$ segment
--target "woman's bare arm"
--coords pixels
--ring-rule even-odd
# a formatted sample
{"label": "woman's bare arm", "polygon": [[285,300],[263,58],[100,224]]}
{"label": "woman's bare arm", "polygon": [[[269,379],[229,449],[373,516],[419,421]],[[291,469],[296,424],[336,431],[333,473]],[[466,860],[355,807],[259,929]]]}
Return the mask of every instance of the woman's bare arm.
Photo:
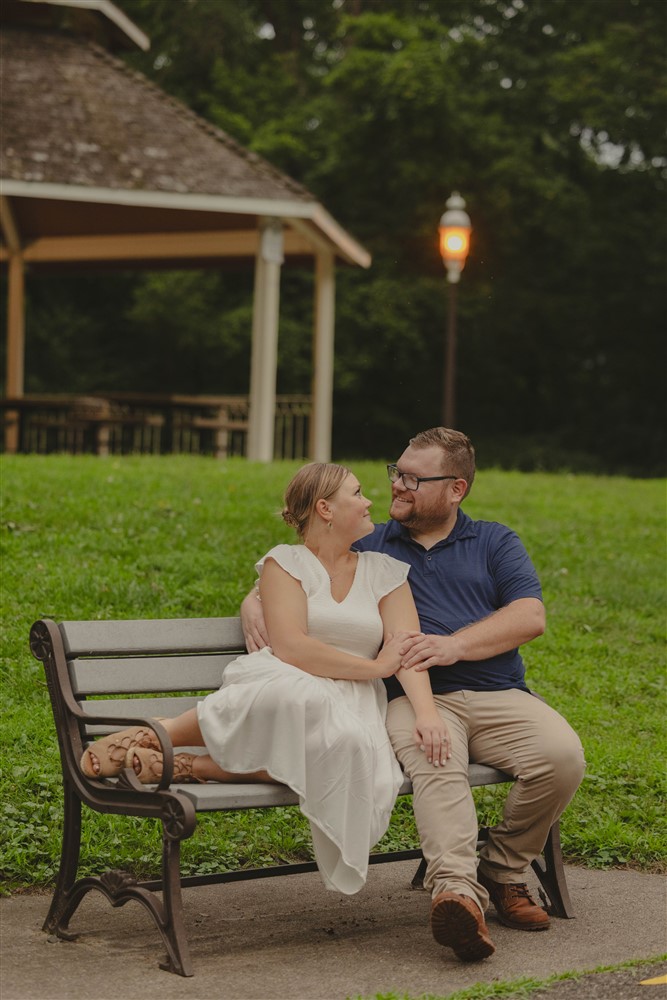
{"label": "woman's bare arm", "polygon": [[367,659],[343,652],[308,635],[306,596],[299,582],[282,568],[274,559],[268,558],[264,564],[260,580],[261,603],[271,647],[277,657],[313,675],[337,679],[364,680],[390,676],[396,672],[400,663],[398,638],[385,644],[375,660]]}
{"label": "woman's bare arm", "polygon": [[[427,759],[436,766],[443,765],[450,754],[449,734],[446,726],[439,714],[433,698],[429,675],[421,672],[401,668],[396,676],[412,705],[416,716],[415,740],[419,746],[423,746]],[[419,621],[413,598],[409,587],[407,582],[381,600],[380,607],[386,636],[392,636],[399,641],[400,649],[405,633],[419,631]]]}

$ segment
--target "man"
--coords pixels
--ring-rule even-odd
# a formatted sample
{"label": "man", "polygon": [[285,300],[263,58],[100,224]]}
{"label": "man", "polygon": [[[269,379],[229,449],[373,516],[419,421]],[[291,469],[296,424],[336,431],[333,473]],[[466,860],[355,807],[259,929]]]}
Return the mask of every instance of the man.
{"label": "man", "polygon": [[[387,726],[396,755],[412,781],[414,811],[427,868],[424,886],[432,893],[431,926],[434,939],[468,962],[486,958],[495,951],[483,915],[491,899],[502,923],[521,930],[547,930],[550,918],[532,899],[523,880],[524,873],[543,849],[550,828],[571,800],[584,774],[584,758],[580,741],[565,720],[527,690],[519,646],[544,633],[545,616],[539,579],[521,541],[511,530],[495,522],[473,521],[459,509],[475,479],[474,449],[463,433],[440,427],[416,435],[395,465],[387,467],[392,485],[390,520],[356,544],[357,548],[383,551],[411,565],[409,577],[423,632],[407,635],[401,650],[403,667],[429,671],[436,704],[451,733],[451,757],[442,768],[433,768],[413,742],[414,713],[396,678],[386,681],[389,700]],[[469,761],[495,766],[515,777],[500,823],[490,831],[488,842],[476,857],[477,818],[467,777]],[[257,602],[247,597],[241,612],[250,649],[266,642]]]}

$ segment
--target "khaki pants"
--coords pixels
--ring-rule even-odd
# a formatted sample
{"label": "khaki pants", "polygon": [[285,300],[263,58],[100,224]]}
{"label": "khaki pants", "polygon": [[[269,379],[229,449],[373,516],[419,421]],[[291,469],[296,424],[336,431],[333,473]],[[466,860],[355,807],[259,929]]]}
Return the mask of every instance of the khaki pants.
{"label": "khaki pants", "polygon": [[428,866],[424,886],[434,895],[446,890],[472,897],[484,911],[490,902],[486,890],[476,881],[478,820],[468,779],[468,762],[490,765],[506,772],[516,779],[506,800],[502,821],[490,831],[489,841],[480,852],[479,865],[484,874],[497,882],[522,882],[525,870],[543,850],[550,828],[569,803],[583,777],[585,765],[583,749],[575,732],[559,714],[528,692],[514,690],[485,692],[461,691],[435,696],[436,706],[449,728],[453,754],[444,767],[434,768],[414,743],[414,712],[406,696],[390,701],[386,723],[396,755],[413,784],[413,806],[422,849]]}

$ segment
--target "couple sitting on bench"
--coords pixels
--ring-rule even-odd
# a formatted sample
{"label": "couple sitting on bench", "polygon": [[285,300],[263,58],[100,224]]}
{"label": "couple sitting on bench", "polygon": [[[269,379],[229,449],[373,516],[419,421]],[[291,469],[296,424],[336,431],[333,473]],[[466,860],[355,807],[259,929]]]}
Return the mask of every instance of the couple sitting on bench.
{"label": "couple sitting on bench", "polygon": [[[414,437],[396,465],[387,467],[393,488],[389,522],[374,527],[358,479],[342,466],[317,463],[302,468],[287,487],[283,519],[296,529],[302,545],[277,545],[258,563],[259,588],[245,599],[242,612],[248,653],[226,667],[222,687],[180,717],[161,721],[175,746],[205,746],[205,754],[178,753],[174,760],[174,781],[277,781],[293,789],[311,826],[316,860],[326,886],[339,892],[356,893],[366,881],[369,850],[386,831],[405,770],[413,785],[415,814],[427,867],[425,887],[432,892],[431,927],[435,940],[470,962],[495,952],[483,915],[490,898],[503,924],[523,930],[547,929],[550,917],[532,899],[521,876],[543,849],[550,829],[575,793],[584,771],[582,744],[565,720],[528,691],[518,646],[544,632],[544,612],[539,581],[519,538],[500,524],[471,520],[459,508],[474,478],[474,453],[467,436],[439,427]],[[159,781],[162,765],[159,741],[151,730],[138,727],[97,740],[85,751],[80,767],[90,777],[108,777],[130,765],[143,783]],[[467,774],[470,760],[496,767],[515,778],[501,823],[491,830],[477,862],[477,822]]]}

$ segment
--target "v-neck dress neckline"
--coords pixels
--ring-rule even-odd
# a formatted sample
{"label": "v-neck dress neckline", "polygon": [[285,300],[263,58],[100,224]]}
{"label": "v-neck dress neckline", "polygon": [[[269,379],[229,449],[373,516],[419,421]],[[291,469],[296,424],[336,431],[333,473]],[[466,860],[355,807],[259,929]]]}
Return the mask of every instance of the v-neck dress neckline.
{"label": "v-neck dress neckline", "polygon": [[359,553],[355,553],[356,560],[353,578],[349,588],[344,597],[339,601],[333,596],[332,587],[333,582],[327,571],[323,564],[311,549],[304,545],[303,547],[317,564],[321,573],[328,584],[330,597],[335,604],[340,605],[344,604],[349,597],[356,585],[359,567]]}

